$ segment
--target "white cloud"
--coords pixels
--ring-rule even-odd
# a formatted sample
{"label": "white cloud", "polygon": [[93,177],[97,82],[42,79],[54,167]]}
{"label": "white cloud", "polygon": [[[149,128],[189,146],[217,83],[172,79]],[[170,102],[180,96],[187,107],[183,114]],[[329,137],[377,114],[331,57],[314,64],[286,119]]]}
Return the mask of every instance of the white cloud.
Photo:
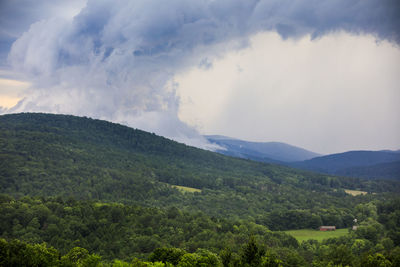
{"label": "white cloud", "polygon": [[[160,1],[154,0],[125,0],[107,1],[89,0],[86,5],[76,16],[72,16],[76,11],[66,12],[63,17],[56,11],[54,17],[44,16],[37,16],[45,19],[35,23],[14,42],[8,58],[15,71],[22,73],[32,85],[20,104],[5,112],[32,111],[42,111],[75,114],[121,122],[126,121],[129,125],[162,134],[178,140],[203,139],[178,119],[179,99],[176,95],[176,87],[168,84],[175,74],[194,66],[200,66],[204,69],[213,69],[213,63],[230,51],[237,51],[247,47],[249,38],[258,32],[275,31],[288,40],[278,45],[289,45],[294,42],[291,38],[300,39],[307,34],[317,38],[334,31],[343,30],[356,34],[370,33],[380,39],[386,39],[394,42],[400,40],[398,28],[399,20],[393,9],[397,7],[397,2],[372,0],[342,0],[331,2],[312,0],[305,1],[273,0],[268,1],[214,0],[187,1],[183,0]],[[215,86],[225,87],[234,80],[238,72],[246,77],[247,66],[241,63],[233,66],[233,78],[216,81]],[[220,96],[218,101],[225,107],[232,106],[229,89],[236,94],[241,82],[235,80],[224,96]],[[290,95],[290,88],[269,90],[270,97],[280,96],[283,104],[285,95]],[[222,115],[229,111],[214,107],[206,112]],[[256,101],[251,105],[255,112],[264,111],[264,107]],[[246,85],[258,90],[249,95],[265,92],[254,82]],[[270,84],[271,88],[282,88],[283,81],[275,80],[275,84]],[[274,60],[291,60],[286,54],[279,54]],[[276,70],[280,73],[289,67],[278,65]],[[296,73],[287,73],[286,79],[296,78]],[[45,9],[51,10],[49,2],[43,1]],[[259,76],[255,73],[253,79],[263,79],[265,74]],[[204,98],[219,98],[213,94]],[[283,118],[289,115],[287,111],[282,113]],[[241,97],[245,99],[249,97],[244,93]],[[77,7],[84,2],[77,1]],[[203,89],[197,93],[201,95]]]}
{"label": "white cloud", "polygon": [[10,108],[16,105],[23,98],[24,92],[30,85],[29,83],[17,80],[0,78],[0,110]]}
{"label": "white cloud", "polygon": [[[180,117],[184,121],[199,128],[206,134],[222,134],[239,138],[260,141],[283,141],[323,153],[339,152],[351,149],[369,149],[398,148],[400,144],[400,107],[398,103],[400,96],[400,78],[397,73],[400,68],[400,49],[389,42],[384,41],[377,43],[372,36],[354,36],[342,32],[325,36],[317,40],[310,40],[309,36],[296,40],[283,40],[275,33],[258,34],[252,38],[251,47],[238,52],[231,52],[222,59],[213,62],[213,68],[207,70],[194,68],[175,77],[175,81],[179,83],[179,93],[181,97]],[[236,66],[240,66],[240,73]]]}
{"label": "white cloud", "polygon": [[30,25],[39,21],[54,18],[65,19],[69,19],[76,15],[86,4],[86,0],[72,0],[64,1],[56,0],[58,1],[50,0],[37,0],[33,1],[29,0],[13,0],[9,1],[5,0],[0,2],[0,67],[5,68],[7,55],[13,42],[17,39],[25,32],[29,30]]}

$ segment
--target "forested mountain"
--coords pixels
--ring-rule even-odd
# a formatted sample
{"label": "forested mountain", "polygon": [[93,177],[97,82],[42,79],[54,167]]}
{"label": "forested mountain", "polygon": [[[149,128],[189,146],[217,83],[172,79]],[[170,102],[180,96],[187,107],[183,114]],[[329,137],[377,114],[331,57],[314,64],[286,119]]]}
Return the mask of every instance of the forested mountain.
{"label": "forested mountain", "polygon": [[[23,113],[0,116],[0,238],[0,265],[5,262],[10,266],[20,266],[22,261],[31,259],[17,255],[30,253],[34,262],[38,256],[42,262],[47,259],[52,263],[44,266],[78,266],[80,259],[99,263],[100,258],[89,253],[99,254],[106,262],[115,258],[139,262],[135,257],[157,261],[169,262],[171,256],[177,266],[278,266],[282,261],[285,266],[303,266],[316,262],[325,267],[330,261],[344,263],[327,248],[341,246],[343,251],[354,245],[357,256],[366,251],[372,255],[382,250],[374,248],[379,245],[388,253],[385,257],[395,262],[400,252],[391,256],[393,245],[400,245],[397,201],[385,211],[388,215],[378,217],[380,203],[393,201],[400,191],[400,183],[393,181],[372,181],[331,176],[293,169],[288,167],[235,158],[187,146],[147,132],[104,121],[65,115]],[[347,239],[324,244],[310,243],[302,247],[292,238],[284,234],[270,231],[291,229],[316,228],[322,225],[334,225],[339,228],[352,227],[354,218],[358,218],[364,228]],[[346,193],[345,188],[375,193],[355,196]],[[12,239],[17,239],[30,243],[46,242],[57,249],[47,248],[43,245],[29,245]],[[161,264],[157,265],[136,263],[132,266],[166,266]],[[348,262],[361,263],[364,258],[352,259]],[[359,239],[367,240],[358,248]],[[167,250],[156,250],[168,246]]]}
{"label": "forested mountain", "polygon": [[378,178],[400,180],[400,153],[393,151],[349,151],[349,152],[334,154],[315,158],[300,162],[291,163],[290,166],[329,174],[364,178],[375,179],[380,179]]}
{"label": "forested mountain", "polygon": [[336,171],[337,175],[362,178],[371,179],[391,179],[395,180],[400,181],[400,161],[395,161],[393,162],[383,163],[367,166],[361,166],[351,167],[343,169]]}
{"label": "forested mountain", "polygon": [[[351,212],[348,208],[363,200],[355,200],[344,193],[343,188],[377,192],[387,191],[399,192],[399,183],[366,181],[322,175],[297,170],[281,166],[228,157],[223,155],[191,147],[142,131],[104,121],[63,115],[25,113],[0,116],[0,174],[1,178],[0,191],[18,197],[26,195],[74,197],[80,199],[94,199],[102,201],[113,201],[151,206],[164,207],[176,206],[183,209],[203,211],[212,216],[226,216],[234,218],[256,218],[272,229],[280,229],[314,227],[321,223],[348,226],[351,222]],[[203,190],[199,193],[183,194],[171,185],[184,186]],[[300,221],[282,218],[287,215],[300,217]],[[335,208],[327,212],[325,208],[327,204],[335,204]]]}
{"label": "forested mountain", "polygon": [[206,137],[209,142],[219,145],[222,149],[217,150],[217,152],[227,155],[237,157],[272,163],[276,163],[300,161],[310,159],[321,155],[298,147],[279,142],[251,142],[218,135],[207,135]]}
{"label": "forested mountain", "polygon": [[322,156],[316,153],[283,143],[277,142],[251,142],[218,135],[209,135],[205,136],[208,141],[221,147],[216,152],[229,156],[248,159],[261,162],[274,163],[289,166],[300,169],[313,171],[327,174],[368,179],[385,179],[400,180],[400,155],[399,151],[382,150],[383,151],[352,151],[341,153]]}

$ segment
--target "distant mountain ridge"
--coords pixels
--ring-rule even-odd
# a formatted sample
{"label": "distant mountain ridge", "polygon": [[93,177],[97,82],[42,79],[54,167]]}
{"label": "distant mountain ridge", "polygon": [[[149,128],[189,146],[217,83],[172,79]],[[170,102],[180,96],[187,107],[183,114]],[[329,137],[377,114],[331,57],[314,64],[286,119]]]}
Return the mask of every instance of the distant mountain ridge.
{"label": "distant mountain ridge", "polygon": [[327,174],[352,177],[367,179],[383,179],[400,180],[400,150],[360,151],[349,151],[341,153],[337,153],[323,156],[319,154],[294,146],[285,143],[277,142],[252,142],[220,135],[206,135],[205,137],[210,143],[215,144],[221,147],[217,152],[225,155],[253,160],[262,162],[275,163],[301,169]]}
{"label": "distant mountain ridge", "polygon": [[299,162],[291,163],[289,165],[296,168],[314,171],[329,174],[362,178],[375,179],[391,179],[400,180],[400,153],[397,151],[391,151],[386,150],[382,151],[351,151],[323,156]]}
{"label": "distant mountain ridge", "polygon": [[216,144],[224,149],[217,150],[217,152],[227,155],[259,161],[274,163],[281,163],[307,160],[322,155],[294,146],[280,142],[253,142],[242,140],[220,135],[206,135],[205,138],[211,143]]}
{"label": "distant mountain ridge", "polygon": [[400,161],[396,161],[394,162],[390,162],[377,164],[369,166],[359,166],[342,169],[337,171],[337,175],[354,177],[370,179],[391,179],[400,180]]}

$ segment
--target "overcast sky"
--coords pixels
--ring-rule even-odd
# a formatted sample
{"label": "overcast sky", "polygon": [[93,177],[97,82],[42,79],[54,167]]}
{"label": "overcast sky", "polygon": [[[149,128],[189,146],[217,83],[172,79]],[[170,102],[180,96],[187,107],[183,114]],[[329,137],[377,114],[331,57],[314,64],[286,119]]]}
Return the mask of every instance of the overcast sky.
{"label": "overcast sky", "polygon": [[199,134],[220,134],[253,141],[281,141],[323,154],[354,150],[400,149],[400,3],[395,0],[346,0],[330,1],[312,0],[300,1],[278,0],[199,0],[195,1],[179,0],[114,0],[64,1],[42,0],[0,1],[0,113],[8,113],[28,111],[62,113],[105,119],[150,131],[195,146],[213,149]]}

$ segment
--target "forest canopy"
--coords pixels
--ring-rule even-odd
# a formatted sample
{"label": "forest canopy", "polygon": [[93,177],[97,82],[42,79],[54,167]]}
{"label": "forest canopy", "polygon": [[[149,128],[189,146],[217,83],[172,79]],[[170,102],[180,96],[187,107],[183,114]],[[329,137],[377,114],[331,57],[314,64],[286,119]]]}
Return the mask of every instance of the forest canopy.
{"label": "forest canopy", "polygon": [[[375,266],[379,263],[394,267],[399,262],[400,228],[399,183],[394,181],[371,181],[326,175],[292,169],[284,166],[234,158],[184,145],[153,134],[100,120],[63,115],[25,113],[0,116],[0,233],[2,250],[1,261],[17,266],[20,253],[33,256],[29,260],[40,262],[45,266],[95,266],[100,264],[146,266],[162,266],[170,264],[184,266],[326,266],[330,265]],[[320,242],[311,239],[300,243],[293,237],[280,231],[292,229],[316,229],[322,225],[333,225],[337,228],[352,228],[356,217],[358,229],[345,236]],[[346,193],[347,188],[366,192],[356,196]]]}

